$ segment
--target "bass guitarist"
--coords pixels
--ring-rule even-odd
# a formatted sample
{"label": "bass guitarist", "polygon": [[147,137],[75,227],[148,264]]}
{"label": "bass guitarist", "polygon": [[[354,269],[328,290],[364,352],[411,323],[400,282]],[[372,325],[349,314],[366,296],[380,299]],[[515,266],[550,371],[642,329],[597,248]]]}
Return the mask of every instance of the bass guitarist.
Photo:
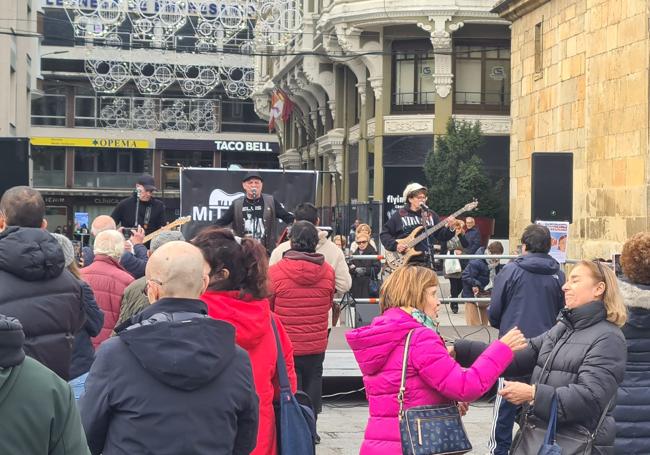
{"label": "bass guitarist", "polygon": [[[440,220],[436,213],[426,208],[427,188],[418,183],[410,183],[405,188],[403,194],[405,202],[404,206],[394,213],[392,217],[384,225],[380,234],[380,239],[385,248],[390,251],[396,251],[403,254],[407,249],[406,244],[398,244],[397,240],[407,237],[413,230],[423,225],[423,219],[428,227],[436,225]],[[425,240],[416,245],[415,249],[424,253],[420,255],[412,257],[411,262],[420,265],[425,265],[429,264],[428,242]],[[428,238],[431,244],[436,241],[445,242],[454,236],[454,230],[448,227],[437,230]],[[445,219],[447,226],[454,226],[456,220],[453,216]]]}

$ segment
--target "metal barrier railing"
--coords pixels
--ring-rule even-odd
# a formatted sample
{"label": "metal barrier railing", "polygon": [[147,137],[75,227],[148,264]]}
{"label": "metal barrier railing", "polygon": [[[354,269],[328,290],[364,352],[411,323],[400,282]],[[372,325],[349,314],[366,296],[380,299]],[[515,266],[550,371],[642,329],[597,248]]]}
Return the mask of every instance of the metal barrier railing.
{"label": "metal barrier railing", "polygon": [[[480,259],[516,259],[520,255],[489,255],[471,254],[449,255],[438,254],[435,258],[440,260],[451,259],[467,260]],[[441,298],[439,302],[443,303],[489,303],[491,298],[485,297],[475,298]],[[334,303],[339,303],[348,302],[352,300],[356,303],[371,303],[375,304],[379,303],[379,298],[343,298],[334,299]],[[350,255],[346,258],[353,260],[359,260],[378,261],[383,262],[386,258],[382,255]],[[566,259],[566,264],[574,264],[579,262],[579,260],[573,259]]]}

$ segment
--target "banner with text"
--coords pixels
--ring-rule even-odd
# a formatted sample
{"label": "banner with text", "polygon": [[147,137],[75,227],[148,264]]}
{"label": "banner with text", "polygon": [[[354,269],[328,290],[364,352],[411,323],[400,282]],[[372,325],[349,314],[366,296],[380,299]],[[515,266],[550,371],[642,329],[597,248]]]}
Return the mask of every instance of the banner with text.
{"label": "banner with text", "polygon": [[[193,220],[182,230],[188,239],[195,235],[201,227],[211,225],[224,214],[234,200],[243,196],[242,179],[251,169],[234,170],[214,168],[183,168],[181,172],[181,216],[191,215]],[[314,171],[288,171],[263,169],[257,170],[263,178],[263,193],[270,194],[288,210],[293,211],[297,204],[304,202],[315,202],[318,173]],[[278,231],[274,234],[278,237],[286,225],[278,220]]]}

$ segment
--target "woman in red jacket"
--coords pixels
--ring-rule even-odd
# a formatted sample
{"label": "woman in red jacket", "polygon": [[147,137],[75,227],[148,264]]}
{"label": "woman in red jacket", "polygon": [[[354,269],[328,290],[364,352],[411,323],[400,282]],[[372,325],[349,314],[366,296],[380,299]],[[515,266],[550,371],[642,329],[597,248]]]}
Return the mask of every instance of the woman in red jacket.
{"label": "woman in red jacket", "polygon": [[279,389],[276,371],[277,348],[271,321],[273,316],[279,332],[292,390],[296,391],[296,381],[293,358],[293,349],[278,317],[272,314],[267,296],[267,283],[268,261],[265,249],[258,241],[251,239],[242,239],[240,243],[229,230],[213,227],[202,231],[190,242],[202,250],[204,256],[211,268],[209,289],[200,298],[208,305],[208,313],[211,317],[228,322],[236,328],[236,343],[248,352],[251,360],[255,386],[259,399],[259,425],[257,445],[252,454],[261,455],[277,455],[277,443],[273,400],[279,396]]}
{"label": "woman in red jacket", "polygon": [[323,363],[328,339],[328,312],[332,306],[335,289],[335,276],[333,268],[326,262],[323,255],[315,252],[319,237],[316,227],[308,221],[298,221],[292,226],[290,242],[291,248],[285,253],[282,260],[270,267],[269,276],[272,286],[271,302],[273,310],[280,318],[294,347],[294,357],[299,389],[305,392],[310,398],[317,414],[321,407]]}

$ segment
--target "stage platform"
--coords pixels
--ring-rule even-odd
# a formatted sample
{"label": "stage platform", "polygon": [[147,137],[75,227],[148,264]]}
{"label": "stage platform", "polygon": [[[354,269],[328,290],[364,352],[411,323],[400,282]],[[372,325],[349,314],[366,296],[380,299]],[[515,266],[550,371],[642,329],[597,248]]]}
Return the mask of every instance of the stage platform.
{"label": "stage platform", "polygon": [[[325,357],[323,377],[361,377],[361,373],[351,350],[345,338],[345,333],[352,328],[342,326],[332,328]],[[453,340],[463,338],[488,342],[498,337],[498,331],[492,328],[466,325],[464,315],[464,305],[460,304],[458,314],[453,314],[447,305],[442,305],[439,318],[441,334],[447,339]]]}

